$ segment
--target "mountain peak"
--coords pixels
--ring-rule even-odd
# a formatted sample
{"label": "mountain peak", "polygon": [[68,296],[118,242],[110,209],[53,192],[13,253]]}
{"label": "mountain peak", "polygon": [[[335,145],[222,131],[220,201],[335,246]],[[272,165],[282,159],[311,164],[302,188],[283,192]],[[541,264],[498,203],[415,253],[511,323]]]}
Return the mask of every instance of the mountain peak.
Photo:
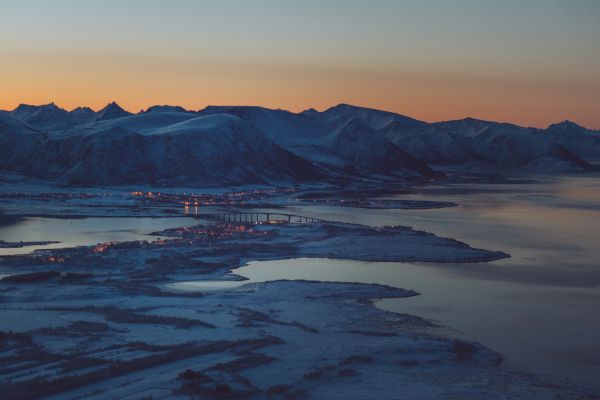
{"label": "mountain peak", "polygon": [[371,110],[371,109],[354,105],[353,105],[346,103],[340,103],[327,109],[325,112],[333,112],[337,111],[342,112],[348,112],[358,110]]}
{"label": "mountain peak", "polygon": [[109,103],[101,110],[100,111],[104,110],[109,109],[123,110],[124,111],[122,107],[121,107],[114,101],[113,101]]}
{"label": "mountain peak", "polygon": [[336,111],[345,113],[362,111],[363,112],[372,112],[380,114],[394,115],[401,116],[400,114],[390,111],[383,110],[370,107],[366,107],[347,103],[340,103],[331,107],[324,111],[325,113],[330,112]]}
{"label": "mountain peak", "polygon": [[54,102],[49,103],[41,105],[33,105],[22,103],[11,112],[28,111],[43,110],[47,111],[56,110],[63,110],[57,106]]}
{"label": "mountain peak", "polygon": [[585,129],[585,128],[576,123],[569,120],[565,120],[563,121],[558,123],[552,124],[547,128],[550,130],[558,130]]}
{"label": "mountain peak", "polygon": [[149,107],[144,111],[140,112],[142,113],[163,112],[187,112],[189,111],[180,106],[164,105],[155,105]]}
{"label": "mountain peak", "polygon": [[39,108],[50,109],[59,109],[59,107],[53,102],[51,102],[46,104],[38,106]]}
{"label": "mountain peak", "polygon": [[74,113],[81,114],[85,113],[86,114],[94,113],[94,111],[89,107],[81,106],[71,110],[70,113]]}
{"label": "mountain peak", "polygon": [[121,108],[114,100],[98,112],[98,117],[95,119],[98,121],[114,119],[124,117],[132,114],[128,112]]}

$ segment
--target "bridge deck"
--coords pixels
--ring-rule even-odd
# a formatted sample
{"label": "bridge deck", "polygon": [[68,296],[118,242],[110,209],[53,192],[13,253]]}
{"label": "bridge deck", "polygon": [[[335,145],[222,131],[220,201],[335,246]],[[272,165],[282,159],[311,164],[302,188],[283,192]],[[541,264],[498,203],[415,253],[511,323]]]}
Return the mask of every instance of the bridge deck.
{"label": "bridge deck", "polygon": [[250,223],[276,221],[282,221],[290,223],[321,223],[325,221],[315,218],[284,213],[266,212],[253,212],[249,213],[237,212],[231,212],[229,213],[219,213],[199,214],[194,216],[194,218],[212,221],[240,223]]}

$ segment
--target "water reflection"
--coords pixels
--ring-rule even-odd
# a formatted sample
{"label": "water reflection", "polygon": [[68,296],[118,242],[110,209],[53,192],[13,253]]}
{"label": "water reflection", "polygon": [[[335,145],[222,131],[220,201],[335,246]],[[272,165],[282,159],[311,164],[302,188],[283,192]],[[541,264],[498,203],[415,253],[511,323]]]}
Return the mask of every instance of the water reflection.
{"label": "water reflection", "polygon": [[[365,262],[360,260],[298,259],[260,262],[253,262],[232,272],[249,279],[246,283],[288,279],[374,283],[415,290],[423,295],[409,298],[380,300],[376,303],[378,307],[391,311],[416,315],[439,322],[453,329],[453,333],[478,341],[503,354],[506,358],[506,364],[517,369],[575,379],[600,388],[596,378],[600,373],[600,321],[596,318],[600,305],[600,291],[596,289],[543,286],[480,279],[454,273],[452,263],[442,269],[432,264]],[[209,290],[233,288],[239,286],[241,282],[214,282]],[[196,287],[190,283],[187,289],[205,291],[202,282],[198,282]]]}
{"label": "water reflection", "polygon": [[306,259],[252,263],[236,272],[255,281],[282,279],[307,279],[378,283],[416,290],[424,295],[406,299],[388,299],[377,303],[381,308],[437,320],[506,355],[507,364],[516,368],[584,381],[600,389],[600,320],[596,317],[600,311],[600,231],[597,224],[600,219],[600,176],[589,175],[580,177],[536,177],[538,184],[460,185],[423,187],[419,194],[397,197],[403,199],[430,200],[435,193],[435,200],[456,202],[458,207],[430,210],[360,210],[338,207],[288,207],[288,211],[322,218],[377,226],[397,224],[406,225],[463,241],[477,247],[503,251],[511,254],[511,258],[490,263],[470,264],[442,264],[368,263],[359,261],[313,260]]}
{"label": "water reflection", "polygon": [[26,254],[39,249],[49,249],[93,245],[104,242],[117,241],[148,240],[157,237],[148,237],[148,233],[165,229],[196,225],[198,223],[194,219],[181,217],[173,218],[93,218],[63,219],[33,217],[23,219],[13,224],[0,226],[0,240],[8,242],[58,241],[61,243],[38,246],[30,246],[19,248],[0,248],[0,255]]}
{"label": "water reflection", "polygon": [[[463,241],[477,247],[508,252],[511,258],[490,263],[474,264],[372,263],[357,261],[303,259],[251,263],[235,272],[256,282],[280,279],[305,279],[386,284],[416,290],[424,295],[411,298],[382,300],[377,304],[381,308],[437,320],[506,355],[508,365],[533,372],[586,380],[589,384],[600,388],[600,325],[600,232],[597,225],[600,220],[600,177],[590,175],[583,177],[536,178],[540,183],[514,184],[431,186],[422,188],[418,194],[397,196],[402,199],[450,201],[460,205],[451,208],[428,210],[385,210],[348,208],[333,206],[291,206],[273,211],[374,226],[406,225]],[[193,225],[197,222],[190,218],[96,218],[73,220],[30,218],[16,225],[0,227],[0,240],[10,241],[59,240],[64,243],[53,246],[83,245],[109,241],[148,239],[142,234],[162,229]],[[210,290],[236,287],[238,282],[204,282],[188,285],[187,290]],[[32,248],[0,250],[30,252]]]}

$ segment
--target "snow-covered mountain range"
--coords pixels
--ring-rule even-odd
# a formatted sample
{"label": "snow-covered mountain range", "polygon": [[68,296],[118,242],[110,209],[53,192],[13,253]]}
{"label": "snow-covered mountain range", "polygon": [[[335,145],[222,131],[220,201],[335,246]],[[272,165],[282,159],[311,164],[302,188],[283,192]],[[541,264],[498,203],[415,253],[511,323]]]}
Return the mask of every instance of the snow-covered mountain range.
{"label": "snow-covered mountain range", "polygon": [[448,166],[464,166],[525,169],[539,171],[583,171],[598,170],[594,163],[600,160],[600,131],[589,130],[569,121],[552,125],[546,129],[526,128],[510,124],[484,121],[469,118],[455,121],[428,123],[390,112],[342,104],[321,112],[311,109],[300,113],[249,106],[211,106],[198,111],[190,111],[178,106],[153,106],[134,115],[113,102],[97,112],[82,106],[69,112],[53,104],[38,106],[22,105],[11,111],[0,111],[0,170],[75,185],[114,185],[129,184],[217,186],[264,183],[318,181],[330,179],[375,178],[401,179],[406,176],[436,177]]}

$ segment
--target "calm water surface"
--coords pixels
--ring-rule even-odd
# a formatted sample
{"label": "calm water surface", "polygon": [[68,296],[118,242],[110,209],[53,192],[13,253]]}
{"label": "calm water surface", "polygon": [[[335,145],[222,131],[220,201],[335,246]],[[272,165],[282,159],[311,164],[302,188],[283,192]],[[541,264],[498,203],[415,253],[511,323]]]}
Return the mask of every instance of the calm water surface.
{"label": "calm water surface", "polygon": [[436,200],[454,201],[459,207],[433,210],[361,210],[332,207],[289,207],[295,213],[376,226],[397,224],[410,226],[467,242],[473,246],[504,251],[511,254],[511,258],[490,263],[465,264],[395,263],[373,263],[357,261],[302,259],[251,263],[235,272],[254,281],[281,279],[304,279],[377,283],[416,290],[423,295],[410,298],[381,300],[378,307],[397,312],[411,314],[438,321],[468,338],[476,340],[503,354],[507,365],[521,370],[569,378],[600,388],[600,247],[600,177],[596,176],[544,178],[544,182],[536,184],[511,184],[476,186],[458,185],[423,188],[419,195],[409,196],[413,199],[429,199],[434,194]]}
{"label": "calm water surface", "polygon": [[[575,177],[543,178],[536,184],[501,184],[430,186],[422,188],[418,194],[397,198],[448,201],[458,203],[457,207],[432,210],[374,210],[319,206],[287,206],[290,213],[326,219],[377,226],[388,225],[404,225],[458,239],[476,247],[503,251],[511,254],[511,258],[490,263],[466,264],[399,263],[372,263],[360,261],[317,259],[301,259],[250,263],[234,272],[256,282],[280,279],[293,279],[377,283],[416,290],[423,295],[410,298],[381,300],[376,304],[383,309],[416,315],[441,322],[455,333],[480,342],[503,354],[509,366],[525,371],[575,379],[600,389],[600,175]],[[113,218],[61,219],[31,218],[12,225],[0,226],[0,241],[30,241],[57,240],[63,243],[42,248],[89,245],[104,241],[149,239],[147,233],[167,228],[197,224],[195,220],[187,218]],[[180,286],[199,290],[228,289],[240,283],[198,282]],[[26,247],[21,249],[0,249],[0,254],[28,253],[36,247]]]}
{"label": "calm water surface", "polygon": [[155,231],[182,226],[192,226],[198,223],[194,219],[182,217],[172,218],[94,218],[64,219],[31,217],[24,219],[14,224],[0,226],[0,240],[7,242],[59,241],[60,243],[38,246],[28,246],[20,248],[0,248],[0,255],[21,254],[26,254],[39,249],[47,249],[94,245],[98,243],[113,241],[153,240],[158,237],[147,235]]}

